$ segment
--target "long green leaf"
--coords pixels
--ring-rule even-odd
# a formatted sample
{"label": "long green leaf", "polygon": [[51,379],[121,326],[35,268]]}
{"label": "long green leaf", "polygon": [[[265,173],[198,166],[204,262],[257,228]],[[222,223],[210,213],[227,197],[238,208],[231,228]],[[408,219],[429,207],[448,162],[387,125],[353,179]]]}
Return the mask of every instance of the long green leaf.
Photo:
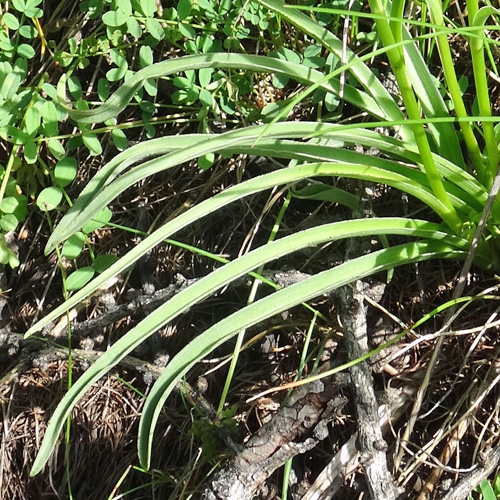
{"label": "long green leaf", "polygon": [[272,316],[296,305],[331,291],[341,286],[370,275],[405,264],[433,258],[462,258],[466,253],[450,246],[439,242],[416,242],[378,251],[352,260],[274,293],[232,314],[204,332],[179,352],[169,363],[153,387],[146,402],[140,422],[138,449],[141,464],[148,469],[150,465],[150,453],[154,429],[161,410],[166,399],[176,385],[193,365],[220,345],[242,330],[247,329]]}
{"label": "long green leaf", "polygon": [[[119,340],[94,363],[78,380],[63,398],[50,421],[39,452],[31,471],[31,475],[37,474],[47,461],[55,445],[58,436],[71,410],[91,385],[152,334],[177,316],[230,282],[265,263],[303,248],[338,239],[379,234],[401,234],[434,238],[440,240],[439,245],[446,246],[446,252],[440,251],[458,258],[466,254],[468,242],[440,230],[439,226],[428,222],[408,219],[380,219],[345,221],[309,229],[280,239],[257,249],[218,269],[182,291],[149,315]],[[419,246],[410,246],[411,250],[408,258],[420,258]],[[371,262],[375,271],[380,270],[377,262],[382,254],[376,252]],[[397,257],[402,249],[398,250],[389,249],[393,260],[393,265],[397,265]]]}
{"label": "long green leaf", "polygon": [[72,296],[68,300],[30,328],[26,334],[28,336],[38,331],[93,293],[104,283],[129,267],[152,248],[179,230],[200,219],[233,202],[261,191],[280,185],[291,183],[314,176],[330,175],[335,171],[330,169],[328,165],[319,168],[315,165],[306,164],[272,172],[255,178],[230,188],[201,203],[159,228],[133,248],[125,255],[91,282]]}
{"label": "long green leaf", "polygon": [[[258,126],[226,133],[215,136],[206,136],[206,141],[201,141],[179,150],[174,150],[158,158],[144,162],[124,172],[124,168],[119,167],[120,176],[115,171],[117,167],[115,162],[110,166],[104,167],[103,172],[98,173],[81,194],[73,206],[55,229],[46,247],[46,252],[50,251],[59,243],[70,236],[101,210],[106,205],[130,186],[155,173],[212,152],[228,150],[234,150],[240,146],[244,152],[263,130],[262,126]],[[325,133],[329,128],[316,123],[293,124],[277,124],[269,135],[268,140],[285,134],[289,137],[303,137],[313,133]],[[401,176],[405,167],[403,165],[400,170]],[[332,132],[339,129],[329,127]],[[474,196],[480,188],[476,186]],[[365,162],[369,163],[371,159],[365,158]],[[438,213],[443,213],[442,208]],[[160,147],[157,142],[155,146]]]}
{"label": "long green leaf", "polygon": [[[243,152],[266,153],[263,147],[276,148],[274,155],[305,160],[319,160],[312,154],[308,155],[308,150],[313,147],[299,142],[299,152],[294,144],[284,148],[276,141],[282,138],[301,138],[316,134],[344,141],[347,146],[358,143],[366,147],[376,147],[391,156],[414,162],[419,162],[419,156],[414,145],[367,130],[356,130],[355,134],[341,126],[320,124],[311,122],[278,123],[273,126],[271,133],[254,148],[249,147],[261,133],[265,126],[250,127],[246,129],[228,132],[217,136],[199,134],[182,137],[165,137],[135,146],[117,156],[100,170],[89,183],[55,230],[47,243],[46,252],[51,251],[56,245],[69,237],[102,209],[106,205],[96,198],[101,191],[126,173],[131,176],[131,172],[141,172],[141,177],[128,177],[131,182],[136,182],[153,173],[212,152]],[[435,154],[435,161],[441,175],[469,194],[469,198],[463,198],[466,204],[479,212],[488,195],[483,186],[469,174],[459,167]],[[496,202],[493,209],[495,220],[500,220],[500,202]],[[152,157],[156,158],[133,167],[138,160],[145,160]],[[363,162],[372,163],[370,157],[364,156]],[[458,199],[462,198],[460,192],[452,193]],[[323,150],[325,158],[333,157]],[[475,206],[473,199],[478,200],[479,206]],[[334,159],[340,160],[339,152]],[[120,187],[114,191],[119,192]]]}
{"label": "long green leaf", "polygon": [[[363,165],[334,163],[326,164],[318,163],[301,165],[286,169],[269,173],[228,189],[182,214],[158,229],[109,268],[73,296],[61,306],[40,321],[27,331],[27,335],[34,333],[92,293],[108,280],[128,268],[149,250],[179,230],[233,201],[237,200],[268,188],[293,182],[310,177],[323,177],[340,176],[384,183],[402,190],[420,199],[439,214],[442,208],[440,202],[427,190],[417,182],[409,180],[403,175],[379,168]],[[88,207],[92,209],[90,217],[99,211],[99,207],[104,206],[124,189],[121,186],[114,192],[108,187],[95,199],[89,202]],[[71,234],[75,228],[81,227],[77,214],[78,223],[61,228]],[[95,211],[93,205],[97,205]]]}
{"label": "long green leaf", "polygon": [[[364,164],[342,163],[309,163],[315,176],[332,176],[359,179],[386,184],[411,194],[425,203],[441,217],[447,212],[446,206],[442,203],[426,188],[425,184],[412,179],[413,175],[406,175],[405,168],[402,164],[398,172],[394,172],[384,166],[377,167]],[[124,174],[111,184],[103,188],[99,194],[88,202],[84,210],[75,214],[74,221],[62,220],[53,234],[49,244],[53,245],[56,240],[61,238],[61,232],[64,238],[72,234],[81,227],[104,207],[127,189],[141,180],[155,173],[178,164],[180,152],[174,152],[159,160],[152,160]],[[214,147],[213,142],[209,140],[210,148]],[[185,157],[187,153],[183,151],[181,156]],[[197,155],[197,152],[192,152],[190,156]],[[199,149],[193,146],[192,150]]]}
{"label": "long green leaf", "polygon": [[[285,76],[307,85],[320,81],[325,75],[319,71],[308,67],[304,65],[269,57],[246,54],[224,53],[208,53],[210,54],[193,55],[175,58],[153,64],[137,72],[129,79],[101,105],[91,110],[80,110],[72,108],[66,97],[66,75],[60,78],[57,89],[59,102],[68,113],[71,118],[81,123],[100,123],[117,116],[129,103],[137,91],[148,79],[164,77],[173,74],[178,74],[184,71],[206,68],[215,68],[243,70],[249,70],[258,73],[268,73]],[[345,87],[344,95],[345,99],[371,114],[380,118],[390,118],[378,104],[377,100],[365,93],[349,85]],[[338,95],[339,89],[339,80],[321,83],[321,89]]]}
{"label": "long green leaf", "polygon": [[[420,52],[415,44],[411,44],[404,47],[406,55],[407,70],[418,98],[426,117],[446,117],[450,115],[449,111],[445,104],[435,80],[433,76],[430,72],[428,64],[424,61]],[[465,170],[466,166],[462,153],[460,144],[454,124],[443,122],[434,123],[429,123],[429,129],[436,143],[438,153],[443,157],[448,159],[458,166]],[[403,27],[403,39],[409,39],[411,36],[406,28],[407,27]]]}
{"label": "long green leaf", "polygon": [[[310,35],[341,60],[344,48],[341,40],[336,37],[333,33],[319,24],[303,13],[287,8],[285,4],[279,0],[255,0],[260,4],[277,13],[282,17],[305,33]],[[358,56],[347,47],[345,62],[353,64],[350,70],[363,87],[367,93],[373,97],[383,111],[388,120],[396,120],[401,119],[403,115],[397,104],[386,89],[377,78],[369,67],[359,60]]]}
{"label": "long green leaf", "polygon": [[[31,335],[45,326],[79,302],[93,293],[108,280],[128,268],[149,250],[179,230],[224,206],[234,201],[266,189],[316,176],[329,176],[345,174],[347,176],[365,179],[377,182],[384,182],[407,191],[422,199],[431,206],[435,205],[439,209],[439,204],[430,193],[417,183],[408,184],[402,175],[363,165],[343,164],[307,164],[273,172],[260,176],[228,189],[182,214],[157,230],[130,251],[118,261],[78,292],[62,305],[41,320],[28,330],[27,335]],[[57,233],[55,240],[62,239],[72,234],[82,226],[86,219],[79,219],[81,214],[76,213],[73,218],[66,222],[66,226],[60,226],[56,229]],[[103,206],[107,205],[107,197],[104,201],[87,215],[91,218]],[[88,201],[88,208],[96,201]]]}
{"label": "long green leaf", "polygon": [[[415,43],[405,44],[407,70],[418,97],[427,117],[436,116],[440,117],[450,115],[448,111],[430,72],[421,55]],[[335,35],[304,14],[295,10],[290,6],[285,4],[280,0],[254,0],[280,15],[299,29],[313,37],[341,59],[343,50],[342,43]],[[348,47],[346,63],[356,62],[349,70],[356,76],[367,92],[371,94],[389,116],[395,121],[401,112],[388,92],[369,67],[364,64]],[[461,167],[465,166],[456,132],[452,124],[448,123],[434,123],[429,126],[438,147],[438,151],[442,156],[451,160]],[[404,25],[401,28],[404,41],[411,40],[411,36]],[[402,135],[407,140],[411,140],[412,135],[407,133],[403,126]]]}

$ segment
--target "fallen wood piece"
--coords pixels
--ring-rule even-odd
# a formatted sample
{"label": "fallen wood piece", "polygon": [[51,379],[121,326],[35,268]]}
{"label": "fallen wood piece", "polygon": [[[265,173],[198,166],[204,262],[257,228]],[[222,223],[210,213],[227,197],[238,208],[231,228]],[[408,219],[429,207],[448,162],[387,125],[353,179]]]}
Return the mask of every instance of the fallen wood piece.
{"label": "fallen wood piece", "polygon": [[327,424],[336,413],[346,404],[347,400],[339,395],[339,389],[347,384],[348,378],[346,374],[339,374],[333,380],[314,382],[297,390],[291,397],[289,403],[278,411],[269,422],[262,427],[249,441],[244,450],[240,453],[210,481],[202,497],[206,500],[251,500],[257,494],[271,474],[280,467],[289,459],[311,449],[328,436]]}
{"label": "fallen wood piece", "polygon": [[[344,479],[355,471],[359,465],[359,451],[357,445],[358,434],[356,432],[341,448],[319,475],[307,492],[302,498],[302,500],[330,500],[344,483]],[[398,390],[392,388],[388,403],[382,405],[378,408],[379,424],[383,434],[389,430],[390,424],[396,421],[403,415],[416,392],[415,388],[408,386]]]}
{"label": "fallen wood piece", "polygon": [[[378,405],[373,384],[373,379],[370,366],[367,362],[361,362],[349,368],[351,379],[351,390],[354,396],[354,402],[357,414],[358,434],[358,440],[360,448],[360,464],[364,470],[371,498],[376,499],[395,500],[398,495],[390,473],[387,466],[387,444],[383,438],[378,412]],[[342,324],[347,353],[350,361],[369,353],[366,314],[366,309],[361,288],[366,285],[359,281],[353,284],[352,288],[348,286],[342,288],[336,293],[339,309],[339,316]]]}
{"label": "fallen wood piece", "polygon": [[[89,319],[79,322],[72,322],[72,334],[73,340],[88,336],[92,338],[101,333],[105,327],[109,326],[127,317],[142,317],[150,313],[187,287],[197,282],[201,278],[186,279],[180,275],[176,275],[174,282],[167,286],[152,293],[145,293],[138,290],[130,291],[126,302],[122,304],[116,304],[115,299],[109,300],[109,294],[101,293],[94,298],[103,308],[98,317]],[[269,280],[274,282],[282,288],[305,279],[310,276],[292,269],[287,271],[265,272],[264,276]],[[67,319],[64,315],[56,325],[50,324],[44,329],[43,334],[57,338],[66,335]],[[81,306],[73,310],[71,320],[75,319],[80,310],[88,306],[89,300],[83,301]],[[233,282],[234,286],[248,283],[248,276],[242,276]]]}
{"label": "fallen wood piece", "polygon": [[466,498],[471,491],[477,487],[480,483],[494,472],[500,464],[500,446],[497,447],[484,454],[480,457],[480,461],[475,469],[468,473],[449,491],[441,497],[441,500],[462,500]]}

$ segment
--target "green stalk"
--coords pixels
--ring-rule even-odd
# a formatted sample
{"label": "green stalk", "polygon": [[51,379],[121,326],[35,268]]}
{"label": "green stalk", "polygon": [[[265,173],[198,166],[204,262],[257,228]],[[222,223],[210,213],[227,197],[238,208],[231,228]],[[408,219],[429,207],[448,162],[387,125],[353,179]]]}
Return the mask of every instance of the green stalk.
{"label": "green stalk", "polygon": [[[467,117],[468,115],[462,97],[460,89],[454,68],[454,64],[449,45],[447,35],[442,33],[437,33],[436,36],[439,53],[445,78],[456,113],[457,117]],[[470,122],[460,122],[460,126],[466,146],[479,179],[484,185],[488,188],[491,183],[492,178],[485,169],[481,152]],[[444,27],[444,21],[442,13],[442,3],[438,0],[428,0],[429,11],[432,24]]]}
{"label": "green stalk", "polygon": [[[423,124],[415,124],[411,126],[424,168],[432,190],[436,197],[442,202],[446,209],[443,213],[443,219],[449,227],[458,233],[462,223],[444,188],[441,176],[437,170]],[[387,55],[393,72],[398,82],[399,87],[408,115],[410,119],[420,119],[420,109],[410,83],[405,65],[404,56],[399,49],[391,47],[395,44],[394,36],[388,21],[380,17],[375,19],[377,30],[384,46],[388,48]],[[369,0],[370,9],[375,15],[382,16],[386,14],[384,7],[381,0]]]}
{"label": "green stalk", "polygon": [[[488,86],[486,67],[484,55],[484,42],[483,38],[477,37],[471,37],[469,41],[471,50],[474,77],[479,113],[483,116],[491,116],[491,110]],[[486,187],[490,188],[497,171],[499,160],[498,146],[493,125],[491,122],[483,122],[482,124],[488,157],[488,168],[486,172]],[[498,10],[491,7],[486,7],[478,10],[478,4],[477,0],[468,0],[466,1],[468,11],[469,25],[474,26],[482,26],[487,17],[494,13],[498,14]]]}
{"label": "green stalk", "polygon": [[[405,0],[393,0],[391,10],[391,18],[394,19],[389,22],[394,38],[395,42],[398,43],[402,41],[402,22],[400,22],[404,17]],[[403,46],[399,47],[401,56],[403,53]],[[398,21],[393,21],[396,19]]]}

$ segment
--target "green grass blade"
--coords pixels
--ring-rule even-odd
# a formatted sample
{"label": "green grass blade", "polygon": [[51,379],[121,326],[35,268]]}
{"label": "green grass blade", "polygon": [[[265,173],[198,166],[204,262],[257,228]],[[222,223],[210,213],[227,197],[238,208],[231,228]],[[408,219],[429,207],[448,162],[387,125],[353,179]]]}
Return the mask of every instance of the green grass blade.
{"label": "green grass blade", "polygon": [[[96,196],[87,202],[86,208],[75,214],[74,220],[63,219],[54,232],[50,242],[52,246],[56,241],[69,236],[81,227],[104,207],[127,189],[141,180],[160,171],[180,163],[179,157],[185,158],[193,156],[197,158],[196,147],[192,147],[190,152],[174,152],[159,160],[153,160],[132,170],[118,178],[115,182],[107,186]],[[359,179],[383,183],[400,189],[420,199],[440,216],[444,218],[448,210],[446,206],[442,203],[421,183],[411,178],[419,173],[413,173],[402,165],[397,173],[383,166],[374,166],[362,164],[351,164],[339,163],[333,164],[315,163],[310,165],[315,175],[335,176]],[[209,141],[210,149],[216,151],[213,141]]]}
{"label": "green grass blade", "polygon": [[483,497],[484,500],[497,500],[497,497],[498,498],[493,489],[490,482],[486,479],[480,483],[479,488]]}
{"label": "green grass blade", "polygon": [[[75,110],[67,100],[66,91],[66,75],[60,78],[57,89],[59,102],[68,113],[71,118],[80,123],[100,123],[117,116],[120,112],[124,110],[140,87],[150,78],[159,78],[189,70],[195,70],[205,68],[213,68],[247,70],[259,73],[268,73],[285,76],[305,85],[310,85],[320,81],[325,75],[319,71],[308,67],[304,65],[269,57],[249,54],[221,53],[210,53],[208,54],[192,55],[175,58],[153,64],[137,72],[129,79],[101,105],[91,110]],[[388,118],[384,112],[377,103],[377,99],[349,85],[344,88],[344,98],[361,109],[380,118]],[[339,94],[339,80],[332,80],[319,85],[324,91]]]}
{"label": "green grass blade", "polygon": [[[489,90],[488,74],[484,54],[484,41],[482,38],[470,39],[470,44],[473,67],[474,79],[479,113],[484,116],[492,116],[492,111]],[[484,138],[486,144],[488,168],[486,170],[486,186],[489,188],[498,170],[499,159],[498,142],[493,123],[485,121],[482,125]],[[472,19],[471,24],[476,27],[482,26],[486,29],[485,22],[489,16],[499,17],[500,11],[490,6],[486,6],[476,11],[479,2],[473,2],[470,0],[466,3],[469,10],[469,19]]]}
{"label": "green grass blade", "polygon": [[[129,182],[135,182],[153,173],[212,152],[250,153],[257,154],[264,151],[263,146],[272,148],[278,144],[275,140],[285,137],[290,138],[302,138],[314,134],[320,134],[326,138],[333,138],[344,141],[346,145],[360,144],[366,147],[376,147],[391,156],[419,163],[419,156],[414,144],[407,143],[366,130],[356,130],[355,133],[340,126],[320,124],[313,122],[300,123],[276,123],[267,138],[261,141],[252,150],[251,145],[266,126],[249,127],[248,129],[233,131],[216,136],[199,134],[183,137],[164,137],[131,148],[118,156],[102,168],[83,190],[79,197],[52,234],[46,248],[47,253],[78,230],[105,206],[96,197],[104,188],[112,185],[113,181],[126,171],[141,171],[144,177],[136,177]],[[441,174],[471,196],[484,203],[488,194],[483,186],[469,174],[441,157],[434,155],[437,167]],[[280,157],[306,160],[319,158],[307,154],[309,147],[299,142],[300,146],[291,145],[287,148],[295,151],[294,155],[287,155],[287,149],[277,146],[277,152],[283,153]],[[128,168],[140,159],[147,159],[158,155],[164,155],[132,168]],[[500,220],[500,203],[496,201],[493,212],[496,220]],[[325,159],[332,157],[325,148],[323,155]],[[112,191],[107,190],[109,200],[113,199]],[[370,162],[370,158],[365,156],[363,162]],[[115,185],[114,192],[120,194]]]}
{"label": "green grass blade", "polygon": [[[342,41],[335,36],[332,32],[323,27],[303,13],[289,8],[281,0],[255,0],[261,5],[277,13],[283,18],[295,26],[302,32],[310,35],[341,60],[343,48]],[[356,62],[350,69],[352,73],[364,88],[367,93],[373,97],[383,111],[387,120],[396,120],[401,119],[403,115],[397,104],[389,93],[367,65],[360,61],[358,57],[347,47],[345,62],[348,63]]]}
{"label": "green grass blade", "polygon": [[[197,158],[202,155],[223,150],[232,150],[237,146],[242,148],[241,152],[251,152],[250,146],[262,131],[264,126],[257,126],[213,136],[207,136],[207,139],[180,150],[176,150],[153,160],[147,161],[123,173],[112,181],[110,168],[105,167],[103,173],[99,173],[83,191],[73,206],[55,229],[47,244],[46,252],[50,251],[58,244],[73,234],[100,211],[106,205],[133,184],[160,171]],[[270,133],[268,139],[281,136],[286,130],[288,137],[303,137],[310,133],[329,130],[315,123],[303,124],[288,123],[276,125]],[[448,211],[442,208],[438,212],[441,216]]]}
{"label": "green grass blade", "polygon": [[[463,221],[457,213],[443,185],[443,179],[436,166],[428,138],[423,124],[416,123],[411,126],[416,144],[417,144],[424,168],[433,192],[446,208],[441,216],[448,226],[458,233],[461,229]],[[393,34],[388,22],[377,18],[376,25],[378,34],[384,46],[389,49],[387,55],[392,70],[397,80],[408,117],[413,120],[418,120],[421,116],[421,110],[416,98],[406,67],[406,62],[402,54],[395,45]],[[382,0],[369,0],[370,9],[377,14],[385,14],[385,6]]]}
{"label": "green grass blade", "polygon": [[[414,195],[439,212],[440,204],[430,192],[417,183],[409,181],[402,175],[377,168],[351,164],[335,164],[304,164],[260,176],[228,189],[190,209],[158,229],[136,246],[109,268],[53,311],[30,328],[26,335],[28,336],[38,331],[75,305],[93,293],[108,280],[128,268],[149,250],[179,230],[207,215],[237,200],[275,186],[291,183],[311,177],[342,175],[349,177],[384,183],[401,189]],[[79,225],[75,225],[66,229],[70,232]],[[107,204],[107,197],[104,198],[102,207]]]}
{"label": "green grass blade", "polygon": [[[442,231],[438,225],[423,221],[396,218],[344,221],[310,229],[282,238],[255,250],[223,266],[179,293],[152,313],[119,340],[107,351],[81,376],[64,397],[52,416],[40,449],[31,471],[31,475],[37,474],[47,461],[55,445],[58,436],[71,410],[91,385],[152,334],[177,316],[230,282],[265,263],[303,248],[338,239],[379,234],[401,234],[412,236],[430,237],[440,240],[439,245],[445,245],[449,252],[458,257],[466,253],[468,242]],[[378,256],[386,254],[374,253],[371,262],[375,271],[380,270],[377,262]],[[407,257],[420,256],[419,247],[411,246],[412,251]],[[386,250],[395,262],[400,250]]]}
{"label": "green grass blade", "polygon": [[[455,63],[447,36],[439,32],[436,37],[441,62],[447,86],[454,104],[455,113],[460,117],[467,117],[467,111],[463,100],[455,70]],[[463,137],[474,166],[480,178],[484,183],[485,177],[485,173],[483,161],[477,140],[474,134],[471,124],[468,122],[460,122]],[[430,16],[433,23],[440,25],[444,25],[442,1],[437,0],[427,0]],[[488,183],[485,183],[486,187],[490,187]]]}
{"label": "green grass blade", "polygon": [[[428,67],[416,45],[416,44],[404,45],[406,56],[407,70],[413,86],[426,117],[447,117],[450,113],[445,104],[435,80],[431,74]],[[466,167],[457,133],[453,124],[444,122],[433,122],[429,124],[429,129],[436,143],[437,151],[439,155],[451,161],[465,170]],[[403,39],[406,40],[412,38],[405,26],[403,29]]]}
{"label": "green grass blade", "polygon": [[439,242],[417,242],[386,249],[352,260],[274,293],[234,313],[207,330],[184,348],[171,360],[153,387],[146,402],[140,422],[138,449],[141,464],[148,469],[150,465],[150,452],[154,429],[164,402],[175,386],[192,366],[220,345],[235,335],[241,330],[249,328],[270,317],[292,307],[359,279],[400,265],[432,258],[456,258],[465,256],[465,252]]}
{"label": "green grass blade", "polygon": [[[338,165],[328,164],[305,164],[269,173],[255,178],[230,188],[203,202],[182,214],[155,231],[87,285],[71,297],[64,303],[39,321],[29,329],[26,335],[28,336],[38,331],[73,307],[73,306],[93,293],[108,280],[128,268],[142,256],[155,246],[179,230],[200,219],[233,202],[261,191],[280,185],[291,183],[314,176],[330,176],[337,172]],[[380,181],[379,170],[372,171],[371,180]],[[393,180],[400,180],[404,178],[395,174],[391,174]],[[366,174],[366,167],[361,165],[360,174]],[[343,169],[351,171],[353,165],[345,165]]]}

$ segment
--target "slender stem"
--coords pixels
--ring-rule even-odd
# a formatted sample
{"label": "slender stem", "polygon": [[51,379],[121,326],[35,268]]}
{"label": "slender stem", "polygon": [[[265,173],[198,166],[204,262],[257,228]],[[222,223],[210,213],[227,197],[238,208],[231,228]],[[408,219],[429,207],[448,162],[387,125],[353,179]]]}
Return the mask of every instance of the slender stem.
{"label": "slender stem", "polygon": [[[484,43],[483,38],[477,37],[472,37],[470,41],[471,52],[476,93],[479,111],[482,116],[491,116],[491,110],[486,68],[484,56]],[[497,171],[500,158],[499,157],[498,146],[493,125],[491,122],[483,122],[482,124],[488,157],[488,168],[486,173],[485,186],[489,188]],[[475,16],[478,12],[478,4],[477,0],[467,0],[467,4],[469,23],[470,26],[482,25],[486,17],[480,16]],[[496,10],[493,9],[480,9],[488,16]]]}
{"label": "slender stem", "polygon": [[[464,103],[454,68],[454,63],[448,41],[447,35],[440,33],[436,34],[438,48],[446,82],[454,105],[456,115],[459,117],[464,117],[468,116]],[[460,122],[460,126],[466,146],[480,181],[488,187],[488,174],[485,168],[481,152],[470,122]],[[444,21],[442,13],[442,5],[440,0],[428,0],[429,11],[432,24],[444,27]]]}
{"label": "slender stem", "polygon": [[[389,22],[396,43],[402,42],[402,27],[403,23],[398,20],[405,18],[404,17],[405,0],[393,0],[391,10],[391,17],[395,19]],[[403,47],[399,47],[401,56],[403,53]],[[396,18],[398,21],[395,21]]]}
{"label": "slender stem", "polygon": [[0,204],[2,200],[3,200],[7,186],[8,182],[10,179],[10,175],[12,171],[17,153],[20,147],[19,145],[14,144],[8,160],[0,188]]}
{"label": "slender stem", "polygon": [[[442,216],[447,225],[458,233],[460,229],[462,222],[453,206],[443,185],[442,178],[436,167],[423,124],[415,124],[411,126],[424,168],[432,190],[436,197],[441,201],[445,208]],[[408,115],[410,119],[417,119],[421,117],[420,110],[407,73],[403,54],[396,48],[389,48],[387,54],[392,70],[398,82],[399,87]],[[375,20],[378,33],[385,47],[391,47],[395,42],[389,22],[378,16]],[[381,0],[368,0],[372,12],[380,17],[386,13]]]}

